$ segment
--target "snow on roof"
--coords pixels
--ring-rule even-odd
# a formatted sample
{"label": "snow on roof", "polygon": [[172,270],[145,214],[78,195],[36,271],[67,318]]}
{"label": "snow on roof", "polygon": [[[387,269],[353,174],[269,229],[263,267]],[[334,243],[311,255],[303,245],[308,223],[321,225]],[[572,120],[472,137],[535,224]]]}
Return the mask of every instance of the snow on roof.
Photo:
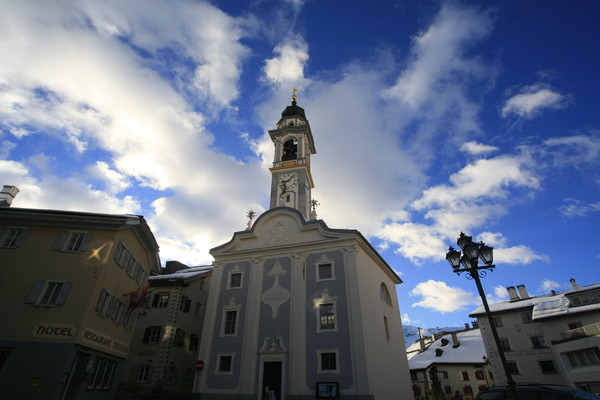
{"label": "snow on roof", "polygon": [[483,363],[483,356],[486,356],[485,346],[479,329],[473,329],[466,331],[455,332],[459,343],[458,347],[453,347],[452,333],[445,334],[439,338],[434,342],[424,351],[415,355],[408,360],[410,369],[424,369],[428,367],[432,364],[452,364],[463,363],[474,364]]}
{"label": "snow on roof", "polygon": [[[488,305],[492,313],[500,313],[525,308],[533,307],[533,312],[532,319],[535,320],[561,315],[600,309],[599,303],[582,306],[570,307],[570,303],[567,296],[577,293],[598,289],[600,289],[600,284],[596,284],[586,286],[578,287],[563,291],[554,293],[531,297],[514,301],[507,301]],[[473,317],[485,315],[484,307],[480,306],[468,316]]]}
{"label": "snow on roof", "polygon": [[212,266],[199,266],[195,267],[192,267],[180,270],[170,274],[158,275],[151,276],[148,278],[150,282],[166,281],[175,280],[184,280],[211,272],[213,268]]}

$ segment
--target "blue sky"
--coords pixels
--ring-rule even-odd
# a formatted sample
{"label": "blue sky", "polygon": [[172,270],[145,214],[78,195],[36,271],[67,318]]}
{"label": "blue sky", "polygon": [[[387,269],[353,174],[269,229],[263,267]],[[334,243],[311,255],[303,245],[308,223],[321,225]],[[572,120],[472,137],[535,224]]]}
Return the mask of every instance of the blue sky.
{"label": "blue sky", "polygon": [[263,212],[267,208],[273,148],[266,131],[274,128],[295,87],[299,89],[298,104],[305,109],[317,144],[312,166],[319,215],[331,228],[360,229],[405,281],[397,287],[404,323],[426,327],[462,325],[479,303],[473,281],[454,275],[443,256],[462,230],[494,247],[497,268],[482,281],[491,301],[507,299],[505,287],[525,284],[531,295],[569,288],[571,276],[581,285],[600,283],[600,113],[597,106],[600,89],[600,4],[595,1],[325,1],[309,0],[269,1],[80,1],[3,1],[0,10],[0,183],[16,185],[21,191],[12,206],[145,215],[158,239],[162,261],[175,259],[193,266],[212,262],[208,250],[229,240],[233,232],[245,229],[247,209]]}

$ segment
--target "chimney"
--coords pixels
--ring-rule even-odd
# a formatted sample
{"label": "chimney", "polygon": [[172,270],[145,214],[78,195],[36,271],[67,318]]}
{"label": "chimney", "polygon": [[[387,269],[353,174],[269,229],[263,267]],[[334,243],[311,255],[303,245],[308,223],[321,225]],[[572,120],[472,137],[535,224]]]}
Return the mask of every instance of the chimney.
{"label": "chimney", "polygon": [[570,278],[570,282],[572,286],[573,289],[579,289],[579,286],[574,278]]}
{"label": "chimney", "polygon": [[510,299],[510,301],[514,301],[519,300],[519,296],[514,286],[512,286],[506,288]]}
{"label": "chimney", "polygon": [[477,329],[479,328],[478,323],[477,321],[472,321],[472,325],[473,329]]}
{"label": "chimney", "polygon": [[456,332],[452,332],[451,335],[452,336],[453,348],[458,348],[460,345],[460,343],[458,339],[457,334]]}
{"label": "chimney", "polygon": [[424,351],[426,349],[425,342],[424,338],[420,338],[419,341],[420,351]]}
{"label": "chimney", "polygon": [[423,339],[423,334],[421,328],[418,328],[418,332],[420,340],[421,339]]}
{"label": "chimney", "polygon": [[464,326],[465,326],[465,330],[469,330],[470,328],[470,327],[469,323],[465,323]]}
{"label": "chimney", "polygon": [[517,289],[521,298],[522,299],[526,299],[530,297],[525,287],[525,285],[519,285],[518,284]]}
{"label": "chimney", "polygon": [[10,207],[14,199],[19,192],[19,190],[16,186],[8,185],[4,185],[1,191],[0,192],[0,207]]}

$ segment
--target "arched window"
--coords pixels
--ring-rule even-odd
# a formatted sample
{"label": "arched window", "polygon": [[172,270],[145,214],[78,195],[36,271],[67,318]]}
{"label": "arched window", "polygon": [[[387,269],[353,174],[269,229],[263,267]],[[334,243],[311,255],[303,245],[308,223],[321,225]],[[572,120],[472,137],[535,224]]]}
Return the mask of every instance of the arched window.
{"label": "arched window", "polygon": [[392,306],[391,298],[389,292],[385,283],[381,283],[380,290],[380,296],[382,300],[383,301],[390,306]]}
{"label": "arched window", "polygon": [[294,160],[297,159],[297,154],[298,142],[296,138],[288,140],[284,143],[283,148],[282,161],[290,160]]}

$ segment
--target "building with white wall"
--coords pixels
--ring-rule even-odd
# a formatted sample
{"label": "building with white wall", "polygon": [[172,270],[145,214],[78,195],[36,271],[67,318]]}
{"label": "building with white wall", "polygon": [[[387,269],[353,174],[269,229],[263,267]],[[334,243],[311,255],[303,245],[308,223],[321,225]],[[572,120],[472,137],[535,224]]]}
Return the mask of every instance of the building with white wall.
{"label": "building with white wall", "polygon": [[[507,288],[509,295],[509,301],[489,304],[513,379],[517,382],[530,382],[569,385],[596,393],[600,392],[600,283],[581,287],[571,278],[571,289],[538,296],[530,296],[524,285]],[[506,379],[483,307],[479,307],[469,316],[477,318],[496,379],[499,383],[506,384]]]}
{"label": "building with white wall", "polygon": [[352,399],[410,399],[412,395],[396,288],[402,281],[359,231],[334,229],[317,219],[311,195],[313,184],[309,159],[316,151],[311,129],[303,109],[298,107],[294,96],[292,104],[285,109],[276,129],[269,131],[275,147],[275,159],[271,170],[272,177],[270,209],[261,215],[245,231],[235,232],[231,241],[210,250],[215,260],[207,312],[199,358],[206,364],[196,383],[195,391],[203,399],[270,399],[275,400],[329,398]]}

